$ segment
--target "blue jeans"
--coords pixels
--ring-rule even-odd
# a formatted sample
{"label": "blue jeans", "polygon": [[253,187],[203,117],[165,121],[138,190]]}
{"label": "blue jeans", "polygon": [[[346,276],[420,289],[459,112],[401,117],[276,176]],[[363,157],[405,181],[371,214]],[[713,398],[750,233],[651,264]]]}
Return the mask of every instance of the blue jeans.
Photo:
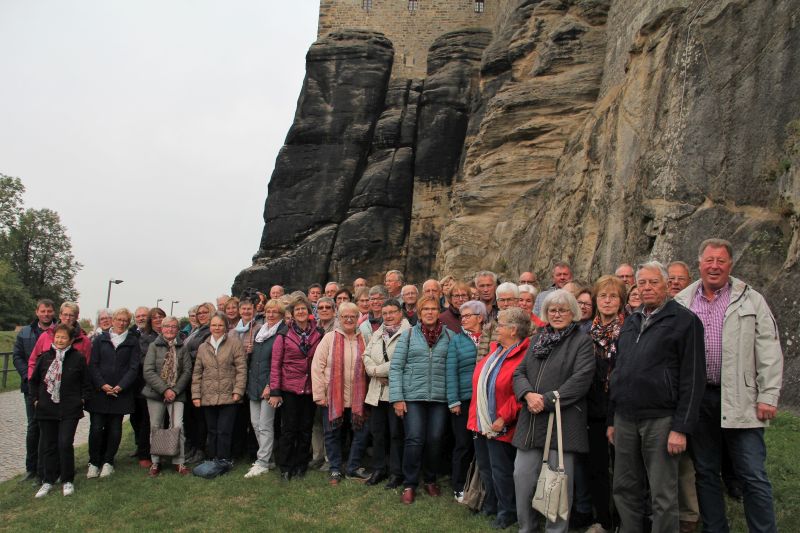
{"label": "blue jeans", "polygon": [[436,469],[441,457],[441,446],[449,412],[446,404],[442,402],[406,402],[407,411],[404,417],[405,441],[404,445],[403,464],[404,487],[416,488],[419,482],[420,469],[422,469],[424,483],[436,483]]}
{"label": "blue jeans", "polygon": [[725,509],[725,503],[720,478],[722,458],[723,440],[727,446],[736,476],[743,482],[744,510],[749,532],[777,532],[773,503],[772,488],[765,469],[766,451],[763,428],[725,429],[720,427],[721,414],[720,401],[721,392],[719,388],[707,387],[700,408],[700,416],[694,433],[690,438],[690,450],[694,459],[697,493],[704,532],[729,532]]}
{"label": "blue jeans", "polygon": [[344,408],[343,421],[337,428],[332,428],[328,417],[329,413],[328,407],[322,407],[321,411],[325,444],[325,449],[331,472],[342,472],[342,442],[348,428],[352,426],[353,432],[346,473],[351,473],[358,469],[366,447],[369,430],[366,420],[359,429],[355,429],[352,424],[352,409]]}

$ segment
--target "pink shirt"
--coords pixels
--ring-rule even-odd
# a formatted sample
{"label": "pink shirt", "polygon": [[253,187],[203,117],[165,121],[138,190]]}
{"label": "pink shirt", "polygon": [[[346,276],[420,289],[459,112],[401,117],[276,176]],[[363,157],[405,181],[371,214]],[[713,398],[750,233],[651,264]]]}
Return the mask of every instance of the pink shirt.
{"label": "pink shirt", "polygon": [[704,326],[704,333],[706,360],[706,374],[707,384],[720,386],[722,361],[722,333],[725,314],[730,301],[731,289],[730,282],[714,293],[714,299],[710,300],[705,296],[702,282],[698,286],[696,297],[692,300],[691,309],[700,319]]}

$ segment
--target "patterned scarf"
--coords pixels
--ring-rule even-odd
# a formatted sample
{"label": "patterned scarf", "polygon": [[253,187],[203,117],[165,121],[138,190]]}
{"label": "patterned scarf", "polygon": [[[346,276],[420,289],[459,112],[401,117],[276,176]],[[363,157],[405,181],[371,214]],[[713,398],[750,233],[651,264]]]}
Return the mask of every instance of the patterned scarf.
{"label": "patterned scarf", "polygon": [[[335,429],[342,425],[345,406],[344,392],[345,372],[345,335],[339,331],[335,331],[330,357],[330,380],[328,390],[328,416],[331,427]],[[356,351],[354,355],[354,373],[352,379],[352,395],[351,402],[352,422],[354,429],[360,429],[367,418],[364,407],[364,402],[366,395],[367,384],[365,370],[363,364],[363,355],[365,347],[363,336],[359,334],[356,337]]]}
{"label": "patterned scarf", "polygon": [[495,351],[489,356],[480,373],[476,389],[477,395],[476,420],[479,432],[484,435],[490,438],[495,437],[501,433],[494,431],[491,427],[497,417],[496,410],[496,379],[506,358],[519,344],[515,343],[507,349],[503,350],[502,346],[498,345]]}
{"label": "patterned scarf", "polygon": [[572,321],[567,327],[561,330],[556,330],[550,325],[543,327],[541,331],[532,347],[532,353],[535,357],[542,358],[547,358],[554,348],[562,339],[570,334],[575,328],[577,324]]}
{"label": "patterned scarf", "polygon": [[175,344],[175,340],[167,341],[164,339],[168,346],[168,350],[165,358],[160,376],[163,381],[171,388],[175,386],[177,377],[177,360]]}
{"label": "patterned scarf", "polygon": [[467,330],[462,327],[462,331],[472,340],[476,347],[478,347],[480,342],[480,339],[482,332],[480,329],[478,332],[472,332]]}
{"label": "patterned scarf", "polygon": [[305,330],[301,330],[300,328],[293,319],[291,322],[291,327],[294,331],[300,338],[300,348],[303,354],[307,355],[311,347],[311,344],[309,340],[313,330],[310,320],[307,324]]}
{"label": "patterned scarf", "polygon": [[392,326],[388,326],[384,324],[383,337],[385,342],[388,343],[393,335],[400,329],[401,325],[399,324]]}
{"label": "patterned scarf", "polygon": [[[624,320],[624,313],[621,313],[607,325],[603,325],[599,315],[593,320],[590,331],[590,335],[593,341],[594,347],[594,354],[600,360],[609,361],[616,355],[617,349],[616,341],[619,337]],[[604,391],[608,393],[608,386],[612,367],[609,363],[607,366],[607,372],[603,379],[604,387]]]}
{"label": "patterned scarf", "polygon": [[44,379],[46,390],[51,396],[52,402],[56,404],[60,403],[60,390],[64,357],[69,347],[61,351],[52,344],[52,348],[55,352],[55,356],[53,361],[50,365]]}
{"label": "patterned scarf", "polygon": [[421,331],[427,343],[431,348],[435,345],[439,338],[442,332],[443,326],[444,325],[438,318],[436,324],[431,328],[420,322],[421,327]]}

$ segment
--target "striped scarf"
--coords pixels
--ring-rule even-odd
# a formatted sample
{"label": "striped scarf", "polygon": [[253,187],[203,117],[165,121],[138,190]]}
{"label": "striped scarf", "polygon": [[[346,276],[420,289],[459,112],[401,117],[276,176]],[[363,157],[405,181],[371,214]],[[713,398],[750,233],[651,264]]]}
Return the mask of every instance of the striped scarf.
{"label": "striped scarf", "polygon": [[[345,406],[344,392],[345,372],[345,335],[339,331],[335,331],[333,344],[330,356],[330,380],[328,390],[328,416],[331,428],[338,428],[342,425]],[[366,376],[363,364],[363,356],[365,345],[362,335],[356,335],[356,352],[353,356],[355,360],[352,384],[352,395],[351,402],[352,422],[354,429],[360,429],[366,420],[364,405],[366,394]]]}
{"label": "striped scarf", "polygon": [[502,433],[494,431],[491,427],[497,417],[496,412],[496,379],[506,358],[518,345],[517,342],[505,350],[498,344],[497,348],[488,358],[481,371],[478,381],[476,393],[477,397],[476,419],[479,432],[489,438],[495,437]]}

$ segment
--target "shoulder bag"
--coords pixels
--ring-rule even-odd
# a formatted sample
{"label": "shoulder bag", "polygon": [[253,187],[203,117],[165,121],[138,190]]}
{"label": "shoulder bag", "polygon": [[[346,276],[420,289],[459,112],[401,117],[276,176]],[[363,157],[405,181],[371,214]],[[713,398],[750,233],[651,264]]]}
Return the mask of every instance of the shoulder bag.
{"label": "shoulder bag", "polygon": [[[532,503],[532,507],[543,515],[551,522],[556,522],[559,518],[567,521],[569,512],[568,477],[564,468],[561,415],[560,406],[560,397],[557,391],[554,391],[555,397],[555,412],[549,415],[546,440],[544,449],[541,469]],[[552,432],[554,415],[556,420],[557,430],[557,438],[558,464],[555,470],[551,468],[548,462]]]}
{"label": "shoulder bag", "polygon": [[160,428],[152,430],[151,435],[150,451],[152,455],[168,457],[173,457],[179,455],[180,445],[180,441],[181,427],[175,427],[174,420],[174,401],[170,403],[170,428]]}

